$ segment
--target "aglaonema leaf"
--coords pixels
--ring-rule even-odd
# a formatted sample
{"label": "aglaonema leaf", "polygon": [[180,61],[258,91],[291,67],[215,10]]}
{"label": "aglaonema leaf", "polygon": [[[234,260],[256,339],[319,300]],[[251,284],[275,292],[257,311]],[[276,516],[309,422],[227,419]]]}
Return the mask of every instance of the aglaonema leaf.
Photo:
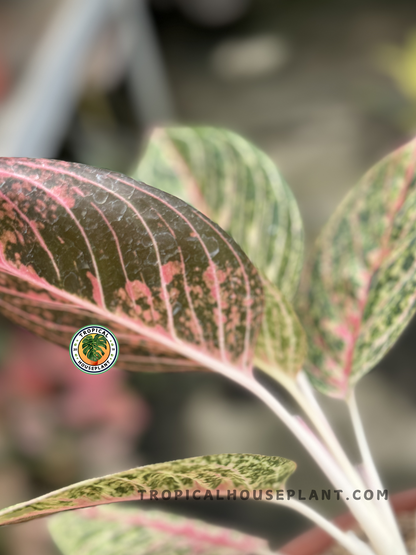
{"label": "aglaonema leaf", "polygon": [[201,211],[223,228],[236,240],[256,266],[291,300],[297,290],[303,259],[303,228],[296,201],[271,159],[243,138],[230,131],[208,127],[169,127],[155,129],[150,136],[146,150],[133,176],[181,198]]}
{"label": "aglaonema leaf", "polygon": [[49,529],[56,544],[64,555],[112,555],[119,553],[126,555],[266,555],[272,553],[264,540],[228,529],[208,524],[204,522],[156,510],[142,510],[117,507],[100,507],[56,515],[49,520]]}
{"label": "aglaonema leaf", "polygon": [[60,489],[37,498],[5,509],[0,512],[0,526],[22,522],[64,511],[118,502],[136,500],[148,500],[152,495],[166,499],[169,493],[180,491],[186,500],[186,490],[190,496],[198,490],[202,498],[206,495],[208,489],[213,497],[227,495],[228,490],[239,492],[246,490],[250,493],[256,490],[278,490],[296,468],[295,463],[284,458],[247,454],[222,454],[205,456],[149,465],[98,478],[88,480]]}
{"label": "aglaonema leaf", "polygon": [[314,385],[323,392],[336,397],[345,397],[361,377],[371,370],[395,342],[415,312],[416,304],[416,186],[416,141],[413,141],[388,156],[367,173],[341,204],[319,237],[302,303],[302,321],[309,336],[309,374]]}
{"label": "aglaonema leaf", "polygon": [[281,383],[286,383],[287,379],[294,379],[301,369],[305,359],[307,347],[306,336],[292,305],[276,287],[266,279],[263,279],[263,288],[265,296],[265,309],[261,327],[255,349],[254,364]]}
{"label": "aglaonema leaf", "polygon": [[52,341],[67,347],[74,333],[83,326],[97,324],[109,327],[115,333],[120,345],[119,366],[135,370],[183,370],[205,367],[220,371],[228,369],[249,374],[251,370],[253,345],[262,319],[263,299],[261,280],[256,270],[241,249],[224,231],[195,209],[177,198],[120,174],[79,164],[48,160],[1,158],[0,166],[0,311],[11,320]]}

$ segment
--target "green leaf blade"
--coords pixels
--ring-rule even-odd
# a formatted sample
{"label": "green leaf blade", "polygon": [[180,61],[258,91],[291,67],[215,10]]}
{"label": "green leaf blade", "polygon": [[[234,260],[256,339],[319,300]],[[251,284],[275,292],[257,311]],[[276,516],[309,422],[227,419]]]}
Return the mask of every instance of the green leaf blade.
{"label": "green leaf blade", "polygon": [[291,299],[297,290],[303,259],[303,227],[296,202],[289,188],[283,180],[273,162],[262,152],[240,136],[227,130],[204,127],[187,128],[183,127],[156,128],[151,135],[143,158],[135,172],[135,176],[181,198],[203,212],[229,233],[243,249],[256,266]]}
{"label": "green leaf blade", "polygon": [[345,199],[324,229],[318,240],[313,263],[301,305],[303,321],[309,337],[310,362],[308,370],[315,387],[332,396],[344,398],[355,385],[388,351],[403,331],[416,310],[416,266],[415,262],[416,228],[414,224],[416,209],[416,141],[412,141],[387,157],[369,171]]}
{"label": "green leaf blade", "polygon": [[258,538],[206,523],[195,519],[191,519],[155,510],[143,510],[114,507],[88,509],[54,516],[49,522],[49,529],[55,542],[64,555],[76,555],[81,552],[90,555],[112,555],[116,552],[125,555],[191,555],[257,555],[271,553],[265,541]]}
{"label": "green leaf blade", "polygon": [[263,278],[263,287],[265,295],[265,308],[263,320],[255,350],[254,364],[259,368],[280,382],[285,382],[289,379],[293,380],[301,369],[306,356],[307,345],[305,333],[291,304],[284,296],[279,289],[267,280]]}
{"label": "green leaf blade", "polygon": [[63,488],[27,502],[16,505],[0,511],[0,526],[22,522],[64,511],[124,501],[150,499],[152,490],[162,497],[163,492],[188,491],[192,492],[198,490],[203,494],[208,490],[226,495],[228,490],[249,491],[264,489],[278,490],[294,471],[296,467],[295,463],[284,458],[247,454],[222,454],[197,457],[145,466],[98,478],[88,480]]}

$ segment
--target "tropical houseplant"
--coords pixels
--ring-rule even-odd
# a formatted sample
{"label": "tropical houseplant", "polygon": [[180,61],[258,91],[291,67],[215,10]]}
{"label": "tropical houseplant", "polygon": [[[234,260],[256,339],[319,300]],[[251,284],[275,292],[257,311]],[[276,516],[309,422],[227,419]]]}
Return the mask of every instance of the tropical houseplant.
{"label": "tropical houseplant", "polygon": [[[305,282],[297,294],[303,258],[303,229],[295,199],[268,156],[232,132],[209,128],[169,128],[155,130],[134,176],[158,189],[120,174],[74,163],[32,159],[2,159],[0,163],[0,309],[13,321],[66,348],[77,329],[92,324],[108,326],[117,337],[120,345],[119,367],[132,370],[167,371],[209,369],[233,380],[256,395],[286,424],[320,466],[364,531],[367,542],[342,530],[296,498],[283,486],[296,466],[291,460],[263,455],[241,454],[208,455],[138,468],[72,485],[0,511],[0,526],[62,512],[51,520],[51,533],[64,554],[87,553],[205,553],[229,555],[271,553],[266,542],[164,513],[96,506],[120,501],[220,496],[270,500],[301,512],[334,537],[348,552],[357,555],[404,555],[407,551],[369,451],[354,395],[356,384],[389,350],[414,313],[416,274],[415,268],[416,140],[380,161],[351,191],[320,235]],[[361,473],[351,464],[314,396],[313,387],[348,404],[366,472]],[[304,411],[309,424],[291,412],[255,378],[253,366],[266,373],[284,387]],[[78,513],[66,510],[92,507]]]}

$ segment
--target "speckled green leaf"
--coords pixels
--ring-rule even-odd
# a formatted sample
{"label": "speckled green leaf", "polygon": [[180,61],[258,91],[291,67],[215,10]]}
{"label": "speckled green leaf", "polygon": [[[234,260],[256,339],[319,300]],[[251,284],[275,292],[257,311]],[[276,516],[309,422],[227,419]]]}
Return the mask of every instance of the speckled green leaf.
{"label": "speckled green leaf", "polygon": [[340,206],[324,229],[317,243],[312,266],[302,303],[303,322],[310,338],[310,364],[308,370],[315,387],[334,397],[344,397],[362,376],[374,367],[395,342],[415,312],[416,302],[416,141],[412,141],[384,159],[365,175]]}
{"label": "speckled green leaf", "polygon": [[113,555],[117,554],[128,555],[266,555],[272,553],[264,540],[221,527],[210,525],[204,522],[154,510],[127,509],[113,506],[88,509],[53,516],[49,522],[49,529],[56,544],[64,555]]}
{"label": "speckled green leaf", "polygon": [[220,454],[192,458],[150,465],[129,470],[103,477],[87,480],[55,491],[38,498],[8,508],[0,511],[0,526],[21,522],[67,510],[125,501],[150,499],[152,490],[160,497],[166,492],[182,491],[186,499],[186,490],[191,491],[200,490],[202,498],[208,489],[215,495],[217,491],[224,495],[229,490],[241,491],[246,489],[250,492],[254,490],[279,489],[296,468],[295,463],[284,458],[249,454]]}
{"label": "speckled green leaf", "polygon": [[288,378],[295,378],[301,368],[306,356],[306,339],[305,334],[292,305],[276,287],[264,278],[263,287],[265,295],[265,310],[262,325],[256,345],[254,361],[254,365],[281,382]]}
{"label": "speckled green leaf", "polygon": [[263,301],[261,281],[255,268],[241,249],[224,231],[202,214],[176,197],[120,174],[79,164],[49,160],[0,158],[0,311],[13,321],[50,340],[68,348],[71,338],[81,327],[95,324],[108,327],[117,337],[120,347],[118,366],[134,370],[185,370],[204,367],[219,371],[251,372],[253,350],[262,315]]}
{"label": "speckled green leaf", "polygon": [[296,201],[274,164],[265,154],[241,137],[229,131],[207,127],[170,127],[154,129],[143,158],[134,173],[135,177],[177,196],[200,210],[228,232],[238,243],[257,267],[291,300],[297,289],[303,258],[303,228]]}

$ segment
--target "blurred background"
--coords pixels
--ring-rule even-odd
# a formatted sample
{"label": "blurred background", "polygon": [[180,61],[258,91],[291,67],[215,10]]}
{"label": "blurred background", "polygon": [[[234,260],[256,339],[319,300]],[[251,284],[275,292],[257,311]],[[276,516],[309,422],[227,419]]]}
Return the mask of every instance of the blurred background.
{"label": "blurred background", "polygon": [[[318,232],[343,196],[369,166],[414,135],[416,128],[416,6],[415,1],[235,0],[0,0],[0,155],[59,158],[131,173],[137,163],[148,127],[160,123],[208,124],[228,127],[250,138],[276,161],[298,200],[305,224],[308,250]],[[284,456],[296,460],[300,465],[289,486],[304,489],[328,487],[326,480],[285,428],[256,399],[222,378],[211,374],[156,375],[125,373],[115,369],[99,377],[85,375],[75,369],[66,352],[1,319],[0,350],[0,506],[5,507],[75,481],[144,464],[209,453],[250,452]],[[384,482],[391,492],[415,486],[416,432],[415,326],[414,322],[385,360],[359,385],[358,396],[373,452]],[[309,526],[301,517],[278,508],[253,503],[172,504],[163,507],[265,537],[278,546]],[[42,520],[0,530],[0,555],[54,555]],[[322,400],[352,458],[359,459],[343,406],[335,400]],[[323,503],[319,510],[333,516],[345,510],[342,503]]]}

